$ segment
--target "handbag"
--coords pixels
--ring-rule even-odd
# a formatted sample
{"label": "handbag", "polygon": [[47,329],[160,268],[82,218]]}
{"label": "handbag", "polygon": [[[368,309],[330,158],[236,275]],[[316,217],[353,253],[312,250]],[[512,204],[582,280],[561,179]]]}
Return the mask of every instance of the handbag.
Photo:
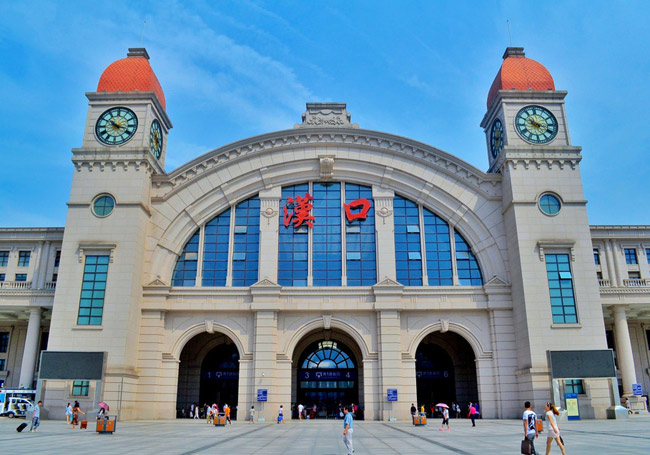
{"label": "handbag", "polygon": [[531,455],[532,453],[532,445],[531,441],[526,438],[521,443],[521,453],[525,455]]}

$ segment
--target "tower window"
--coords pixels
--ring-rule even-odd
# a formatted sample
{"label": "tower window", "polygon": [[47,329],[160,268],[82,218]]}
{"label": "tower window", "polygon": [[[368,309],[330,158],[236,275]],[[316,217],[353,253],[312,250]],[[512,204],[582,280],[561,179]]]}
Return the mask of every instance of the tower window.
{"label": "tower window", "polygon": [[548,282],[550,295],[553,323],[563,324],[564,323],[577,323],[576,305],[573,285],[572,276],[568,254],[546,254],[545,256]]}
{"label": "tower window", "polygon": [[600,265],[601,263],[600,261],[599,250],[596,248],[593,249],[594,262],[596,265]]}

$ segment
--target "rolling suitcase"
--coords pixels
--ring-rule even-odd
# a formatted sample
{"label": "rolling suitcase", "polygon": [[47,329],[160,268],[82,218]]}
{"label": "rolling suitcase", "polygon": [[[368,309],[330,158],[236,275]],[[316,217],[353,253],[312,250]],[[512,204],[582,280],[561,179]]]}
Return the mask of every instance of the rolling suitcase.
{"label": "rolling suitcase", "polygon": [[27,427],[27,423],[21,423],[16,429],[17,432],[21,432]]}
{"label": "rolling suitcase", "polygon": [[87,429],[88,422],[86,421],[88,420],[82,420],[80,423],[80,429]]}

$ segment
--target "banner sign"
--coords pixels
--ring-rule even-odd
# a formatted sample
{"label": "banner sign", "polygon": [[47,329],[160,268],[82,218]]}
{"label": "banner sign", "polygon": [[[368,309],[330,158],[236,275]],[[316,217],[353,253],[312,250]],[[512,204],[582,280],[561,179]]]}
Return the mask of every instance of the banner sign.
{"label": "banner sign", "polygon": [[357,378],[357,371],[354,369],[300,369],[298,372],[298,376],[299,380],[317,381],[354,380]]}
{"label": "banner sign", "polygon": [[398,401],[398,389],[387,389],[387,401],[391,402],[395,402]]}
{"label": "banner sign", "polygon": [[578,402],[578,394],[574,393],[565,393],[565,400],[567,412],[567,416],[568,420],[579,420],[580,416]]}
{"label": "banner sign", "polygon": [[257,389],[257,401],[260,402],[267,402],[268,395],[267,391],[268,393],[267,389]]}
{"label": "banner sign", "polygon": [[635,396],[642,396],[643,394],[642,389],[642,385],[640,384],[632,384],[633,394]]}
{"label": "banner sign", "polygon": [[203,377],[206,379],[219,379],[223,380],[232,379],[239,379],[239,370],[210,370],[203,373]]}
{"label": "banner sign", "polygon": [[428,379],[447,378],[449,377],[449,372],[446,370],[417,370],[416,373],[416,378]]}

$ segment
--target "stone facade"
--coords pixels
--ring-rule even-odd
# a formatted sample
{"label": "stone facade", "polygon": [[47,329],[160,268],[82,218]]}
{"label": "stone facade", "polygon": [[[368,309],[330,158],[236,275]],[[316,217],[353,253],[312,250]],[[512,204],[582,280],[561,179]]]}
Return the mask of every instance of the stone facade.
{"label": "stone facade", "polygon": [[[612,326],[623,394],[630,395],[632,383],[641,383],[647,394],[650,275],[646,249],[650,247],[650,227],[589,227],[580,173],[581,149],[571,144],[562,91],[499,90],[481,123],[488,139],[489,172],[482,171],[439,149],[391,134],[365,130],[353,123],[344,103],[309,103],[302,123],[291,129],[246,139],[212,151],[167,174],[164,169],[166,146],[157,160],[150,150],[150,126],[155,119],[161,123],[164,140],[172,126],[155,92],[88,92],[89,109],[82,148],[73,149],[74,176],[65,229],[0,231],[0,249],[12,251],[6,273],[13,273],[15,251],[32,247],[38,262],[28,272],[31,285],[0,285],[0,329],[12,325],[9,354],[13,371],[28,360],[21,377],[35,376],[36,337],[40,327],[49,327],[48,351],[105,351],[108,355],[104,381],[92,384],[82,407],[93,408],[94,389],[126,419],[167,419],[176,417],[177,409],[196,402],[236,400],[240,418],[254,405],[260,418],[273,419],[279,406],[302,402],[301,387],[307,387],[301,363],[314,343],[343,347],[355,366],[351,393],[367,420],[408,419],[410,404],[421,401],[422,387],[450,387],[449,396],[463,404],[478,401],[485,418],[519,417],[523,400],[542,403],[555,397],[547,351],[606,349]],[[344,264],[339,287],[315,285],[311,258],[305,286],[280,285],[279,238],[284,207],[281,188],[308,182],[343,182],[372,188],[376,253],[376,284],[348,287]],[[467,242],[480,269],[482,285],[466,285],[458,272],[456,242],[450,241],[453,267],[449,285],[429,287],[426,266],[422,270],[423,286],[403,285],[396,270],[395,201],[398,196],[434,213]],[[257,279],[250,286],[233,286],[233,233],[229,239],[225,286],[204,286],[200,272],[190,286],[174,285],[174,272],[190,238],[200,232],[197,248],[204,248],[204,228],[212,219],[252,197],[259,197],[259,249]],[[546,258],[553,254],[569,256],[578,323],[553,323]],[[100,324],[80,324],[80,303],[88,257],[109,258]],[[531,145],[516,134],[515,114],[528,105],[542,105],[557,118],[557,135],[549,145]],[[137,132],[122,146],[104,146],[94,133],[98,117],[112,106],[128,106],[140,120]],[[581,410],[584,417],[605,417],[617,397],[606,379],[582,379]],[[47,381],[43,389],[46,405],[55,409],[71,399],[71,381]],[[220,351],[232,354],[236,367],[203,371],[203,362]],[[489,153],[491,128],[497,118],[503,125],[503,149],[495,156]],[[561,201],[561,211],[549,217],[540,210],[540,197],[551,192]],[[116,208],[107,216],[97,216],[92,204],[103,194],[113,198]],[[52,252],[61,250],[55,295],[50,277]],[[441,366],[424,373],[417,366],[425,350]],[[637,250],[637,265],[625,264],[625,248]],[[387,402],[387,389],[398,389],[398,402]],[[268,390],[268,402],[257,402],[259,389]],[[217,383],[222,389],[217,396],[205,393]],[[195,266],[200,269],[205,256],[198,249]],[[594,247],[601,251],[600,264],[594,264]],[[4,385],[17,387],[12,373]],[[236,223],[231,216],[230,234]]]}

